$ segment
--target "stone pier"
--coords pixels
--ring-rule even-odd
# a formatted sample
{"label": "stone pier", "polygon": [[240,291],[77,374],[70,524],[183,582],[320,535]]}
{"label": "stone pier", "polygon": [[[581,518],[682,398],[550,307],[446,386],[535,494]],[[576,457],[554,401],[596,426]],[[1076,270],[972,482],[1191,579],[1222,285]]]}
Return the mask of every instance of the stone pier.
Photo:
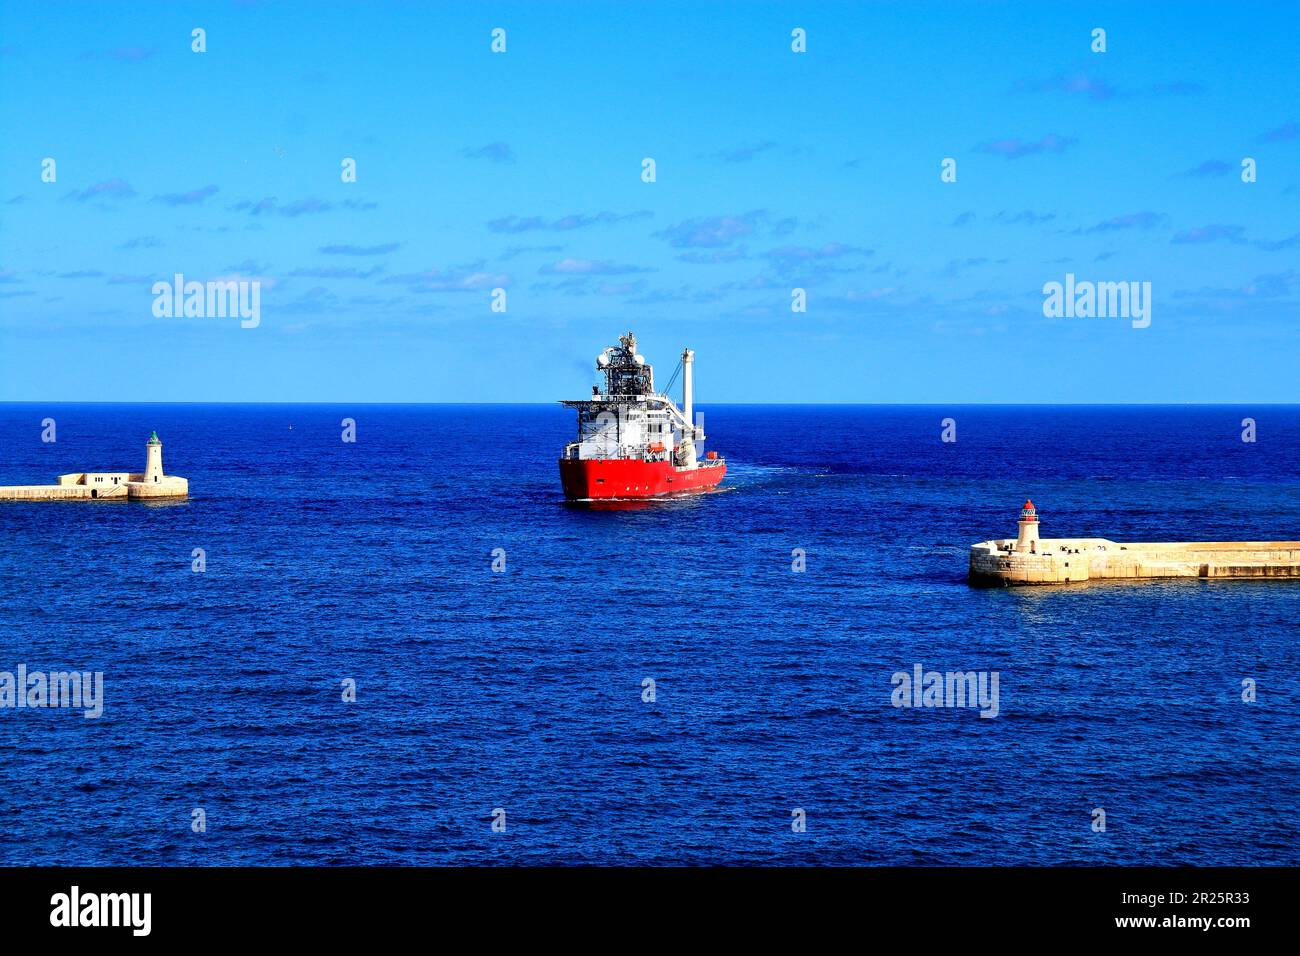
{"label": "stone pier", "polygon": [[1075,583],[1107,579],[1203,578],[1208,579],[1300,579],[1300,541],[1153,543],[1120,543],[1102,538],[1076,538],[1044,539],[1038,536],[1037,510],[1028,500],[1022,510],[1018,538],[983,541],[970,548],[969,579],[975,585],[1002,586]]}
{"label": "stone pier", "polygon": [[0,486],[0,501],[37,501],[119,499],[183,499],[188,497],[188,482],[185,478],[165,475],[162,466],[162,443],[154,431],[146,444],[146,467],[143,472],[135,473],[125,471],[90,473],[73,473],[60,475],[56,485],[24,485]]}

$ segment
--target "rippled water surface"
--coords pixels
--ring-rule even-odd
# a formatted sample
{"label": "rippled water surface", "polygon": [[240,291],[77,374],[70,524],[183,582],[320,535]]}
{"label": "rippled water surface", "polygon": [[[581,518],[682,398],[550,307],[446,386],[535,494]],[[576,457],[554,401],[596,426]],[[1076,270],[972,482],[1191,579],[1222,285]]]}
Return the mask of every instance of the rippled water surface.
{"label": "rippled water surface", "polygon": [[[1300,539],[1300,408],[923,408],[707,406],[708,445],[730,459],[724,492],[632,510],[591,512],[561,502],[555,457],[574,429],[567,409],[543,406],[44,406],[0,405],[0,483],[46,482],[69,470],[141,469],[149,430],[163,436],[166,471],[190,478],[191,500],[173,505],[110,502],[0,503],[0,669],[103,671],[105,713],[0,708],[0,864],[469,863],[1300,863],[1300,582],[1105,583],[1058,589],[974,590],[963,580],[970,543],[1014,534],[1017,509],[1027,495],[1039,506],[1044,536],[1098,535],[1119,540]],[[1001,713],[891,707],[892,674],[925,669],[998,671]],[[940,419],[956,418],[958,442],[940,443]],[[357,419],[357,442],[340,441],[342,417]],[[44,417],[57,419],[57,443],[39,441]],[[1258,420],[1258,442],[1239,440],[1245,416]],[[807,812],[807,832],[791,832],[792,808]],[[1257,681],[1258,701],[1242,703],[1242,679]],[[1106,809],[1107,832],[1091,832],[1093,808]],[[207,832],[191,832],[192,809],[206,810]],[[493,809],[506,809],[506,833],[492,833]],[[192,549],[205,549],[206,572],[191,572]],[[505,549],[506,572],[492,573],[493,548]],[[343,680],[356,680],[356,703],[341,700]],[[806,553],[807,571],[791,571],[793,550]],[[655,680],[655,701],[642,701],[644,678]]]}

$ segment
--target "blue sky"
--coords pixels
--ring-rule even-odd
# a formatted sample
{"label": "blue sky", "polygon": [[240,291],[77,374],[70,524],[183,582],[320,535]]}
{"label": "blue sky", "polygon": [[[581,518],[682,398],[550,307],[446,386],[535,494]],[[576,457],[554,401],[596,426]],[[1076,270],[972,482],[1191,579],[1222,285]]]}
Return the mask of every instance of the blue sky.
{"label": "blue sky", "polygon": [[[776,4],[668,3],[401,4],[397,3],[4,4],[0,27],[0,401],[546,401],[585,394],[595,354],[630,327],[666,378],[682,345],[695,347],[700,402],[1287,402],[1300,400],[1300,60],[1293,49],[1300,18],[1293,4]],[[228,318],[155,318],[151,286],[179,272],[196,280],[235,276],[261,281],[261,325],[251,330]],[[1152,326],[1134,330],[1126,319],[1044,318],[1042,286],[1070,272],[1082,279],[1152,283]],[[1090,52],[1092,28],[1107,29],[1107,53]],[[493,287],[507,289],[507,313],[489,310]],[[1241,182],[1241,158],[1257,160],[1258,182]],[[807,30],[807,54],[790,51],[792,28]],[[340,182],[342,158],[357,160],[357,183]],[[492,28],[506,29],[507,53],[490,52]],[[790,312],[794,287],[807,289],[807,313]],[[957,182],[939,181],[943,158],[957,159]],[[191,53],[192,28],[206,29],[207,53]],[[657,182],[641,182],[642,158],[656,159]],[[43,158],[57,160],[57,182],[41,182]]]}

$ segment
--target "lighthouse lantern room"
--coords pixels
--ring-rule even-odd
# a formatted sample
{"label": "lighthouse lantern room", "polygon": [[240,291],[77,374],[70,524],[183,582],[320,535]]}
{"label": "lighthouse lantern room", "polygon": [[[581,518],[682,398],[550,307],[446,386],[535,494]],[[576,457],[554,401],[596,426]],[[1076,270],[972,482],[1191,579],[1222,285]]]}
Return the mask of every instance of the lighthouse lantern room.
{"label": "lighthouse lantern room", "polygon": [[1036,544],[1039,539],[1039,528],[1037,512],[1031,500],[1027,499],[1020,513],[1016,550],[1036,552]]}

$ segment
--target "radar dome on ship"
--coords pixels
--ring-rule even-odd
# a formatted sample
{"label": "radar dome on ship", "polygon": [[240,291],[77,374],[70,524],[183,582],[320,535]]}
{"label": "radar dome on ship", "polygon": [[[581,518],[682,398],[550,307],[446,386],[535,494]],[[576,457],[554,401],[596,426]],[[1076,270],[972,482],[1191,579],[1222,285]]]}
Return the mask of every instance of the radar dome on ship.
{"label": "radar dome on ship", "polygon": [[640,354],[636,354],[633,358],[635,364],[640,365],[645,365],[645,360],[644,356]]}
{"label": "radar dome on ship", "polygon": [[608,366],[609,362],[609,358],[608,349],[597,356],[597,365],[600,367]]}

